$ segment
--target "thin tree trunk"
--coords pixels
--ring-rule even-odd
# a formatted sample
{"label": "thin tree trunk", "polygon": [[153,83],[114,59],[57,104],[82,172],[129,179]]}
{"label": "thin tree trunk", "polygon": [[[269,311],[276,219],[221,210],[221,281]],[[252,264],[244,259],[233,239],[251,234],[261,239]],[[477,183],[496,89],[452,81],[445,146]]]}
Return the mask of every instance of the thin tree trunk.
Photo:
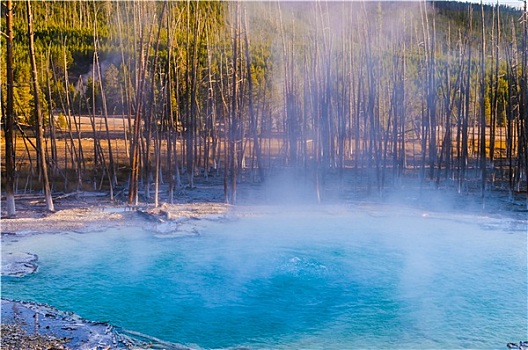
{"label": "thin tree trunk", "polygon": [[253,137],[253,142],[257,163],[258,173],[260,181],[264,183],[264,171],[263,167],[262,160],[260,145],[257,128],[257,122],[253,102],[253,83],[251,71],[251,63],[250,48],[249,33],[247,17],[247,10],[245,6],[244,25],[244,33],[246,50],[246,65],[248,85],[248,98],[251,130]]}
{"label": "thin tree trunk", "polygon": [[96,62],[96,66],[93,67],[93,69],[97,69],[99,84],[101,92],[102,103],[103,109],[105,127],[109,157],[109,169],[107,172],[109,182],[110,196],[110,200],[114,200],[113,191],[114,185],[117,184],[117,178],[115,166],[112,149],[108,123],[108,112],[107,108],[106,97],[102,81],[102,75],[101,71],[97,52],[97,48],[95,48],[94,53],[94,61]]}
{"label": "thin tree trunk", "polygon": [[480,149],[480,158],[481,180],[481,194],[483,208],[485,205],[485,201],[486,177],[486,124],[485,91],[485,86],[486,82],[485,79],[486,75],[485,68],[485,53],[486,49],[485,42],[485,37],[484,6],[481,0],[481,17],[482,21],[481,44],[482,42],[481,51],[481,70],[480,93],[480,143],[479,141]]}
{"label": "thin tree trunk", "polygon": [[[155,176],[154,180],[155,184],[154,197],[155,207],[158,207],[159,203],[159,184],[161,172],[161,143],[160,132],[157,120],[155,120],[155,98],[154,94],[155,88],[155,79],[158,66],[158,56],[161,30],[163,18],[167,4],[165,1],[162,5],[161,13],[159,16],[158,28],[154,54],[154,62],[152,66],[150,95],[151,93],[149,117],[149,135],[152,135],[151,127],[154,127],[154,139],[155,165]],[[147,193],[149,188],[148,173],[146,173],[147,182],[146,183],[146,187]],[[147,155],[150,151],[147,147]]]}
{"label": "thin tree trunk", "polygon": [[526,194],[526,207],[528,210],[528,180],[525,178],[528,177],[528,51],[528,0],[524,0],[524,9],[523,32],[523,42],[522,47],[523,51],[522,62],[522,71],[521,69],[523,85],[522,86],[522,98],[521,102],[522,110],[520,110],[522,123],[524,124],[522,139],[523,141],[521,149],[524,155],[524,163],[525,183],[527,188],[525,192]]}
{"label": "thin tree trunk", "polygon": [[436,61],[435,57],[436,53],[436,20],[433,12],[432,37],[430,40],[429,62],[428,73],[428,96],[427,105],[428,117],[430,125],[430,138],[429,153],[430,175],[430,180],[434,179],[435,166],[437,157],[437,135],[436,90]]}
{"label": "thin tree trunk", "polygon": [[[123,70],[124,92],[124,97],[122,93],[121,93],[123,116],[123,123],[124,139],[125,147],[127,158],[130,158],[130,148],[128,144],[128,140],[129,136],[132,132],[132,127],[131,123],[132,115],[132,104],[130,100],[130,88],[131,84],[130,79],[130,75],[126,64],[125,57],[125,51],[123,43],[123,39],[120,34],[119,38],[121,58],[121,62]],[[119,2],[116,2],[116,13],[119,33],[123,31],[122,30]],[[128,123],[126,126],[125,119],[125,115],[124,111],[126,105],[126,114]]]}
{"label": "thin tree trunk", "polygon": [[[172,155],[174,127],[172,100],[172,64],[172,47],[173,43],[172,39],[171,22],[171,13],[172,8],[169,8],[167,19],[168,51],[166,71],[167,78],[166,85],[166,108],[167,130],[167,164],[169,180],[169,203],[173,205],[174,199],[174,182],[172,164]],[[176,169],[177,167],[177,161],[176,163]]]}
{"label": "thin tree trunk", "polygon": [[[64,182],[63,186],[65,192],[68,188],[68,148],[72,162],[72,166],[78,162],[78,159],[72,132],[71,122],[70,118],[66,117],[67,130],[62,130],[64,143],[64,168],[63,170],[65,175],[64,178]],[[55,68],[52,59],[48,62],[50,63],[54,83],[59,85],[59,81],[55,72]],[[60,89],[58,89],[58,95],[61,106],[63,111],[66,112],[66,107],[64,103]],[[64,133],[67,133],[68,137],[64,137]],[[70,147],[68,147],[68,138],[70,143]],[[80,88],[82,89],[82,85]],[[50,46],[51,49],[51,43]]]}
{"label": "thin tree trunk", "polygon": [[137,205],[138,203],[139,175],[140,171],[140,147],[141,139],[140,130],[143,102],[143,90],[146,78],[147,64],[151,36],[149,34],[149,42],[145,45],[144,40],[145,28],[141,27],[140,41],[139,58],[138,66],[139,70],[137,76],[137,86],[135,103],[136,103],[134,123],[134,130],[132,144],[131,174],[129,186],[129,194],[128,203],[131,205]]}
{"label": "thin tree trunk", "polygon": [[[195,99],[196,93],[196,86],[197,62],[196,58],[197,52],[197,35],[198,25],[196,16],[194,19],[192,34],[193,34],[193,41],[192,58],[191,56],[190,37],[191,33],[190,20],[191,16],[190,11],[190,3],[187,4],[187,60],[185,101],[186,107],[186,168],[188,179],[188,186],[193,189],[194,185],[194,172],[195,166],[194,146],[196,110],[196,103]],[[197,16],[197,9],[195,9],[194,15]]]}
{"label": "thin tree trunk", "polygon": [[239,24],[239,17],[240,3],[237,1],[235,8],[235,25],[233,29],[233,64],[231,106],[230,117],[229,140],[229,152],[228,156],[229,160],[229,178],[228,203],[232,204],[236,204],[236,187],[237,169],[236,164],[237,146],[238,126],[237,117],[238,113],[237,109],[238,105],[238,46]]}
{"label": "thin tree trunk", "polygon": [[[49,112],[49,129],[51,141],[51,152],[52,168],[53,166],[52,172],[53,176],[57,174],[58,168],[57,160],[58,158],[57,154],[56,139],[56,127],[54,118],[53,113],[52,103],[50,103],[48,108]],[[48,90],[48,95],[49,101],[52,101],[51,80],[49,76],[49,72],[50,68],[49,66],[51,58],[51,44],[48,49],[47,60],[46,58],[47,65],[46,74],[46,78]]]}
{"label": "thin tree trunk", "polygon": [[43,126],[44,122],[40,104],[37,68],[34,44],[33,19],[30,0],[26,1],[27,7],[28,31],[30,56],[32,71],[32,83],[34,99],[36,119],[37,121],[37,150],[40,168],[41,179],[45,197],[47,210],[51,212],[55,211],[51,193],[47,169],[46,156],[44,150],[44,133]]}
{"label": "thin tree trunk", "polygon": [[465,180],[468,160],[468,132],[469,114],[471,91],[470,87],[471,73],[471,67],[472,53],[470,39],[472,35],[472,10],[471,6],[468,6],[468,17],[469,15],[468,23],[469,27],[466,36],[466,46],[468,51],[467,66],[465,89],[465,106],[463,116],[461,135],[462,139],[461,146],[461,160],[460,173],[458,185],[458,193],[461,193],[463,184]]}
{"label": "thin tree trunk", "polygon": [[6,49],[7,90],[7,106],[5,124],[5,134],[6,184],[6,199],[7,217],[11,218],[16,216],[16,208],[14,194],[15,164],[15,154],[13,145],[14,131],[14,84],[13,53],[13,5],[11,0],[8,0],[6,4],[6,32],[7,36]]}
{"label": "thin tree trunk", "polygon": [[496,23],[495,41],[494,43],[495,47],[492,53],[492,62],[495,62],[494,72],[490,72],[491,84],[490,92],[491,110],[490,133],[490,145],[489,158],[492,171],[494,171],[495,151],[495,146],[496,130],[498,115],[499,78],[499,74],[500,61],[499,52],[501,31],[500,30],[500,13],[499,4],[497,1],[496,12],[496,19],[494,27]]}
{"label": "thin tree trunk", "polygon": [[[84,163],[84,158],[82,144],[82,140],[80,124],[80,116],[79,119],[79,123],[78,125],[74,114],[72,111],[69,90],[69,79],[67,67],[66,50],[66,41],[65,39],[63,49],[64,78],[65,89],[66,103],[67,110],[66,115],[68,122],[71,130],[71,120],[72,116],[75,129],[77,136],[77,145],[75,154],[77,166],[76,170],[77,180],[76,184],[78,192],[82,187],[82,169],[85,168]],[[72,147],[74,151],[75,147],[73,144],[73,137],[72,140]],[[94,157],[96,165],[98,160]],[[94,140],[97,139],[94,133]],[[74,162],[73,157],[72,159],[72,165]]]}

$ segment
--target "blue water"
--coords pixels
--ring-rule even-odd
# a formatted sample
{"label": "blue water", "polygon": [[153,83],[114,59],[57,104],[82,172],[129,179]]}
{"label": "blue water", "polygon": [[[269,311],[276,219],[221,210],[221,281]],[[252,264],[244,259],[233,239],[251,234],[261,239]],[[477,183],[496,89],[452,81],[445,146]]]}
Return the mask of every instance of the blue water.
{"label": "blue water", "polygon": [[323,211],[279,211],[254,217],[244,217],[232,222],[203,224],[200,236],[164,238],[138,229],[111,229],[104,232],[41,235],[22,238],[4,238],[2,252],[27,251],[39,254],[39,273],[22,278],[2,278],[2,296],[45,303],[76,313],[87,319],[110,322],[115,325],[165,340],[202,348],[224,348],[245,346],[256,349],[354,349],[358,348],[435,349],[504,349],[506,342],[527,338],[527,236],[525,228],[512,227],[510,221],[466,216],[453,218],[402,214],[397,211],[370,214],[350,209],[335,209]]}

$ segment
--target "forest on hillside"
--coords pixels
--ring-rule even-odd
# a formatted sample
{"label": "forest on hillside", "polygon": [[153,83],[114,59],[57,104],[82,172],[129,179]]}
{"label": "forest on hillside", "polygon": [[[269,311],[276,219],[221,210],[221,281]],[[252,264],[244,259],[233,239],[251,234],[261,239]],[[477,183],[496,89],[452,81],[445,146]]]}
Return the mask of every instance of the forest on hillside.
{"label": "forest on hillside", "polygon": [[170,203],[179,187],[194,187],[196,177],[223,177],[226,202],[236,203],[236,189],[242,173],[246,181],[264,183],[275,170],[292,169],[313,183],[314,196],[319,201],[328,174],[357,176],[366,190],[381,193],[388,187],[397,187],[405,176],[460,192],[477,191],[484,199],[494,191],[506,191],[511,195],[527,192],[528,152],[528,40],[526,1],[523,9],[442,1],[295,2],[139,1],[2,1],[1,109],[3,134],[2,187],[6,195],[8,215],[15,215],[14,194],[43,190],[49,210],[53,210],[52,193],[107,190],[111,199],[122,195],[132,206],[141,200],[158,204],[161,183],[165,186]]}

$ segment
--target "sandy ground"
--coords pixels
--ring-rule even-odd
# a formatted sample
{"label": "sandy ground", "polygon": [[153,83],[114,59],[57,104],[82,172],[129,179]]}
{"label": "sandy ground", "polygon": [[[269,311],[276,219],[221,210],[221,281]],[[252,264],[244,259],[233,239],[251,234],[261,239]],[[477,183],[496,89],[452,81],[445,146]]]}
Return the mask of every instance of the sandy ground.
{"label": "sandy ground", "polygon": [[111,201],[107,192],[83,192],[54,195],[55,212],[51,213],[46,211],[43,195],[35,194],[20,195],[15,197],[17,214],[15,218],[9,219],[5,218],[5,205],[2,205],[2,219],[0,224],[1,234],[22,234],[34,232],[49,233],[69,231],[86,231],[113,226],[150,226],[152,222],[182,218],[201,217],[209,215],[224,215],[230,207],[223,202],[223,189],[220,185],[220,179],[214,179],[208,182],[204,182],[192,189],[184,188],[178,191],[174,197],[173,204],[168,204],[168,198],[164,197],[167,191],[162,191],[160,198],[160,206],[155,208],[151,201],[141,197],[139,206],[130,206],[125,204],[125,198],[119,197]]}
{"label": "sandy ground", "polygon": [[[182,189],[175,194],[175,204],[167,204],[168,199],[162,194],[159,207],[144,203],[138,207],[125,206],[123,198],[110,201],[106,193],[81,193],[56,196],[54,202],[56,211],[52,213],[46,212],[42,195],[36,194],[17,196],[17,217],[10,219],[2,218],[0,225],[2,235],[29,235],[41,233],[74,232],[86,232],[113,227],[141,227],[161,233],[179,231],[192,233],[196,222],[200,220],[225,220],[234,215],[249,215],[256,210],[255,204],[265,204],[268,208],[278,205],[294,206],[315,203],[314,198],[310,193],[311,182],[304,182],[293,191],[290,178],[274,180],[273,186],[259,186],[246,181],[238,187],[238,204],[236,208],[223,202],[223,178],[196,181],[196,189]],[[130,337],[117,333],[111,325],[90,322],[70,313],[57,310],[50,306],[2,299],[2,349],[89,349],[162,348],[185,349],[179,345],[136,341],[134,337]],[[404,186],[397,190],[388,191],[383,197],[364,193],[362,189],[355,190],[352,183],[335,181],[328,186],[324,194],[325,204],[351,204],[374,211],[382,211],[384,206],[403,205],[413,210],[448,213],[454,211],[497,217],[506,217],[526,228],[527,217],[525,194],[512,199],[505,192],[497,192],[488,199],[484,209],[478,196],[469,194],[461,196],[453,193],[446,195],[434,188],[409,189]],[[2,256],[2,275],[22,276],[36,271],[39,259],[31,254],[23,254],[19,256]]]}
{"label": "sandy ground", "polygon": [[1,224],[2,235],[14,234],[18,235],[39,233],[76,232],[88,232],[94,230],[99,230],[109,227],[144,227],[148,229],[165,222],[177,222],[181,223],[196,218],[221,218],[227,214],[229,206],[222,203],[196,203],[192,204],[163,204],[156,208],[146,206],[134,208],[123,206],[94,206],[78,208],[59,209],[54,213],[31,213],[27,215],[20,214],[14,219],[2,219]]}

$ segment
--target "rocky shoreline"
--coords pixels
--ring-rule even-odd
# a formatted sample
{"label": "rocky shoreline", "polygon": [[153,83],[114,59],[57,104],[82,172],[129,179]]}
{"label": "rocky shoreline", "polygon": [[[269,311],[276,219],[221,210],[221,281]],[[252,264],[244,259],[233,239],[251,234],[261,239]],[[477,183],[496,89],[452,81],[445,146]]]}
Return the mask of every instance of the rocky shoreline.
{"label": "rocky shoreline", "polygon": [[70,349],[111,350],[134,349],[162,349],[189,350],[190,348],[177,344],[168,343],[157,339],[119,329],[110,324],[103,322],[95,322],[84,319],[74,313],[62,311],[48,305],[22,301],[11,300],[1,298],[1,317],[2,321],[1,336],[1,348],[7,350],[21,350],[52,349],[63,350]]}
{"label": "rocky shoreline", "polygon": [[125,349],[129,348],[126,343],[121,340],[110,325],[103,323],[98,323],[87,321],[72,313],[60,311],[50,306],[46,305],[27,302],[2,299],[1,304],[2,330],[2,348],[9,349],[46,349],[50,348],[65,349]]}

